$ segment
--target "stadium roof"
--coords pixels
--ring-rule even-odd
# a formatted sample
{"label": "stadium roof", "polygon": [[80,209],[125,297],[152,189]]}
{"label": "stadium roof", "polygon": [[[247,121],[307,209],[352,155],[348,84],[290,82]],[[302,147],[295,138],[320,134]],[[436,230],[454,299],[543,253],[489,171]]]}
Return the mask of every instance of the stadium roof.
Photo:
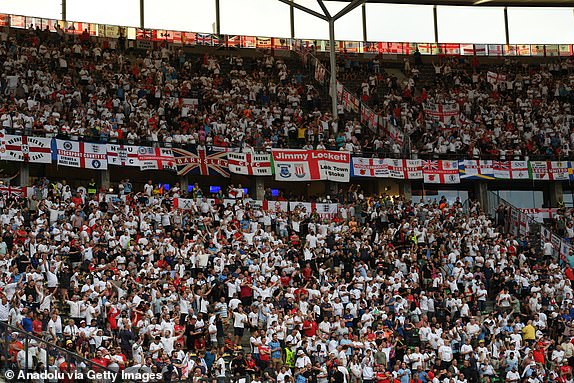
{"label": "stadium roof", "polygon": [[[479,6],[497,6],[520,7],[574,7],[574,0],[410,0],[406,1],[390,0],[367,0],[366,3],[378,3],[405,4],[434,5]],[[323,0],[327,2],[335,0]],[[351,2],[350,0],[346,2]]]}

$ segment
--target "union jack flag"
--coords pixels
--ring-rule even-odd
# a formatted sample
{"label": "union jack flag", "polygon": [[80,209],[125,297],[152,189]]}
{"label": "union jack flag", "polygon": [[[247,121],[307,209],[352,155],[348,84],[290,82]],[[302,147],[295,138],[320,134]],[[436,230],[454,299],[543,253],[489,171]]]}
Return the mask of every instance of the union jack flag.
{"label": "union jack flag", "polygon": [[209,34],[196,33],[196,38],[195,38],[197,46],[198,45],[215,46],[219,45],[219,39],[217,35]]}
{"label": "union jack flag", "polygon": [[205,34],[197,33],[196,36],[196,44],[199,45],[209,45],[209,46],[213,45],[213,39],[211,34]]}
{"label": "union jack flag", "polygon": [[201,176],[214,175],[220,175],[224,177],[229,177],[230,175],[228,167],[227,150],[226,148],[220,148],[202,149],[192,152],[178,148],[172,148],[175,158],[175,163],[178,170],[178,175],[185,175],[189,173],[203,175]]}

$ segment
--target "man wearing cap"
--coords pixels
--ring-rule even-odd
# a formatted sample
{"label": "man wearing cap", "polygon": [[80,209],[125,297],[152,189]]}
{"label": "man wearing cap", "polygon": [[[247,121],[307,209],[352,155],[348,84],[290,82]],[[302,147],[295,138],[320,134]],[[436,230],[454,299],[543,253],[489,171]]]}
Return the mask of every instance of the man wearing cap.
{"label": "man wearing cap", "polygon": [[310,364],[311,364],[311,361],[309,357],[305,354],[304,350],[300,349],[299,349],[296,354],[296,358],[295,365],[296,368],[300,369],[304,368]]}

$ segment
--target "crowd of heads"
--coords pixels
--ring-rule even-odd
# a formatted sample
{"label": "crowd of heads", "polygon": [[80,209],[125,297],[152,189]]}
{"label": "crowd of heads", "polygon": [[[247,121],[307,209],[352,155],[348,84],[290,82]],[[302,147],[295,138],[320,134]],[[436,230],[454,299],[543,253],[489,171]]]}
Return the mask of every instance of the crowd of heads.
{"label": "crowd of heads", "polygon": [[[23,368],[29,354],[29,369],[61,366],[79,368],[87,361],[65,359],[56,351],[51,353],[33,342],[25,353],[22,337],[26,332],[64,347],[95,364],[114,370],[135,369],[162,373],[165,379],[247,378],[258,381],[332,380],[343,382],[408,380],[469,383],[499,379],[544,381],[570,378],[574,347],[571,343],[574,313],[571,282],[558,260],[542,251],[527,238],[505,234],[496,221],[485,215],[479,204],[423,198],[412,202],[396,196],[369,196],[358,186],[351,186],[330,198],[340,203],[338,214],[326,217],[312,211],[272,212],[257,207],[250,198],[230,189],[223,198],[235,198],[232,203],[204,194],[198,184],[192,196],[176,187],[163,194],[150,184],[137,191],[126,181],[118,198],[110,199],[88,187],[71,188],[67,183],[40,179],[29,198],[3,196],[0,265],[2,275],[1,321],[21,330],[10,333],[10,357]],[[173,206],[173,198],[188,197],[194,202],[185,211]]]}
{"label": "crowd of heads", "polygon": [[[155,188],[152,181],[139,190],[126,179],[117,188],[120,196],[110,199],[92,183],[78,187],[61,180],[40,178],[27,197],[4,194],[0,199],[0,322],[11,326],[1,342],[9,351],[2,360],[9,365],[30,370],[80,368],[88,363],[115,371],[151,371],[161,373],[164,380],[245,379],[258,382],[297,383],[418,382],[447,383],[571,381],[574,364],[573,272],[529,237],[506,234],[503,222],[488,216],[478,202],[454,200],[367,194],[356,185],[343,185],[329,198],[341,206],[332,216],[299,207],[291,211],[265,210],[235,187],[212,197],[198,185],[189,193],[177,186],[168,191]],[[296,144],[361,150],[363,137],[352,120],[344,125],[319,109],[320,92],[281,59],[265,54],[256,59],[207,55],[190,57],[167,45],[142,55],[124,50],[120,40],[96,41],[83,34],[74,39],[62,32],[3,30],[0,34],[2,125],[12,131],[75,138],[92,136],[107,141],[162,141],[169,144],[276,146]],[[425,145],[440,149],[442,140],[466,140],[463,147],[486,149],[484,135],[499,149],[516,149],[508,135],[529,136],[537,148],[550,137],[571,137],[558,132],[569,127],[568,95],[561,94],[570,68],[520,66],[507,61],[502,67],[510,80],[493,88],[483,80],[484,73],[468,73],[464,61],[450,60],[438,67],[434,89],[405,95],[392,92],[382,104],[394,122],[411,123]],[[453,129],[417,116],[417,100],[458,100],[471,128]],[[23,340],[29,334],[67,349],[71,354]],[[173,202],[178,196],[192,199],[184,211]],[[198,99],[197,109],[181,102],[182,98]]]}
{"label": "crowd of heads", "polygon": [[261,151],[276,147],[286,147],[362,151],[364,146],[375,147],[379,150],[397,150],[390,141],[380,137],[367,137],[360,123],[352,116],[333,116],[323,108],[326,91],[309,77],[307,69],[291,56],[257,52],[246,55],[232,52],[190,53],[171,45],[163,44],[158,49],[148,50],[128,49],[124,40],[96,40],[84,34],[77,36],[35,30],[19,31],[4,28],[0,34],[0,60],[3,69],[0,82],[0,125],[9,132],[130,144],[149,144],[254,148]]}
{"label": "crowd of heads", "polygon": [[[391,124],[401,128],[410,138],[412,151],[424,155],[453,155],[474,158],[522,158],[526,156],[538,156],[546,158],[568,158],[573,144],[572,129],[572,72],[574,61],[570,58],[551,58],[541,62],[528,62],[510,58],[481,63],[477,57],[435,57],[424,64],[420,54],[404,59],[404,65],[398,70],[384,71],[383,57],[367,60],[359,60],[350,55],[342,55],[339,59],[339,71],[342,81],[361,96],[362,100],[376,110],[384,119],[386,124]],[[425,106],[434,105],[459,105],[457,116],[442,118],[425,113]]]}

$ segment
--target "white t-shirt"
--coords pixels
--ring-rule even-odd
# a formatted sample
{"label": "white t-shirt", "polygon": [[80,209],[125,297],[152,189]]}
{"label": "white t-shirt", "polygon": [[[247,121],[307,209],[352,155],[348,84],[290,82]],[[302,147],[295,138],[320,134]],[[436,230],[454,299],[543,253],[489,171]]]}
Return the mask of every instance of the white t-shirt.
{"label": "white t-shirt", "polygon": [[445,362],[451,362],[453,358],[453,354],[452,349],[450,346],[444,345],[438,349],[439,355],[441,355],[441,360]]}
{"label": "white t-shirt", "polygon": [[245,324],[246,321],[247,323],[247,315],[244,313],[234,312],[234,327],[237,328],[244,328]]}

